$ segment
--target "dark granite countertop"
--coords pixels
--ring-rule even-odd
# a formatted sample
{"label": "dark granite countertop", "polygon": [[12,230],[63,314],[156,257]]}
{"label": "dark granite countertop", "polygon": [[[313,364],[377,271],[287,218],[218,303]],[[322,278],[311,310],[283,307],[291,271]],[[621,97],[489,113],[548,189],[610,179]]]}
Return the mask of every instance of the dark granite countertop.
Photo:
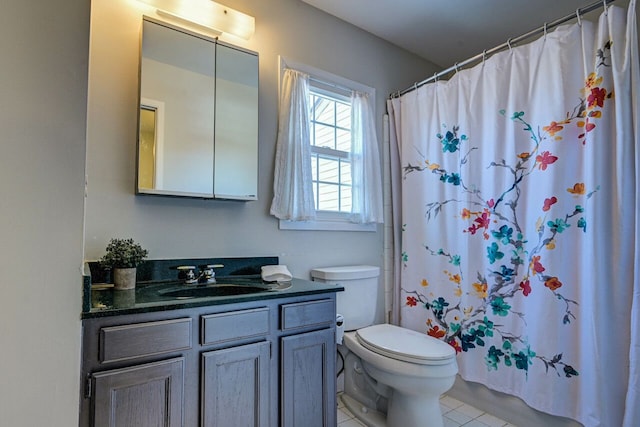
{"label": "dark granite countertop", "polygon": [[[265,283],[259,278],[230,278],[218,277],[217,284],[193,286],[182,284],[176,281],[138,284],[135,290],[114,290],[112,285],[108,285],[97,283],[91,284],[91,300],[81,315],[82,319],[158,311],[162,311],[204,306],[227,304],[297,296],[343,291],[343,286],[329,284],[294,278],[291,282],[278,283]],[[207,294],[208,288],[223,287],[227,286],[236,288],[241,292],[246,290],[240,287],[256,287],[255,292],[235,295],[209,296],[201,296],[197,294]],[[188,295],[193,292],[196,296]]]}

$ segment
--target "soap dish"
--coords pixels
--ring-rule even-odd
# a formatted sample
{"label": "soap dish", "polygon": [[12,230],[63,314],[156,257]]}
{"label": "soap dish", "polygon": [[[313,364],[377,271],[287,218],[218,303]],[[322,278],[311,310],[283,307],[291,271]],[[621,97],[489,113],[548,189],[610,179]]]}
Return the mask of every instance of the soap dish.
{"label": "soap dish", "polygon": [[94,290],[98,290],[113,289],[114,287],[114,285],[113,284],[103,283],[96,283],[91,285],[91,289]]}
{"label": "soap dish", "polygon": [[291,282],[270,282],[272,283],[268,283],[269,287],[269,290],[276,291],[281,291],[289,289],[292,285]]}

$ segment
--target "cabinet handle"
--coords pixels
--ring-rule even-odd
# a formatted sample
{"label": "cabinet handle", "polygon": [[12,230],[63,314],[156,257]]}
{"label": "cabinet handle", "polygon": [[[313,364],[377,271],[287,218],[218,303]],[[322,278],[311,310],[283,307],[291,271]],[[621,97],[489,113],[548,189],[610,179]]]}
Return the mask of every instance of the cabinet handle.
{"label": "cabinet handle", "polygon": [[85,391],[84,396],[86,399],[90,399],[92,397],[93,381],[91,374],[87,374],[86,380],[85,383]]}

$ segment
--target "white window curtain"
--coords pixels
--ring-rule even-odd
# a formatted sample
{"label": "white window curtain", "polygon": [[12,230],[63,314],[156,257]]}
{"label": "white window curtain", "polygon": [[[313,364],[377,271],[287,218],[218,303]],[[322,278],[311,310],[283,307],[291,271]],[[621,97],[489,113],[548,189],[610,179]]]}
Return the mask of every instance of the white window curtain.
{"label": "white window curtain", "polygon": [[380,159],[372,105],[368,94],[354,91],[352,96],[352,208],[351,221],[357,223],[383,223],[382,189]]}
{"label": "white window curtain", "polygon": [[270,213],[280,219],[294,221],[303,221],[315,219],[315,209],[313,197],[309,119],[309,76],[296,70],[286,69],[283,76],[279,113],[279,125],[277,141],[274,177],[274,193]]}

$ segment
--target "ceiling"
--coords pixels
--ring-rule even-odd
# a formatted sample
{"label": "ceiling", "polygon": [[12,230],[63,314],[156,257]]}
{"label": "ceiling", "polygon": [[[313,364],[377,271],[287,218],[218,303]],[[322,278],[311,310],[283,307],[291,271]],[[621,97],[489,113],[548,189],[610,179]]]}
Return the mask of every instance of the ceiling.
{"label": "ceiling", "polygon": [[[593,4],[595,0],[378,0],[302,0],[302,1],[352,24],[434,63],[443,68],[447,68],[455,64],[504,43],[510,38],[516,37],[570,14],[575,14],[577,9]],[[614,4],[627,7],[629,0],[616,0]],[[602,13],[600,9],[587,17],[591,18]],[[605,0],[609,3],[615,0]]]}

